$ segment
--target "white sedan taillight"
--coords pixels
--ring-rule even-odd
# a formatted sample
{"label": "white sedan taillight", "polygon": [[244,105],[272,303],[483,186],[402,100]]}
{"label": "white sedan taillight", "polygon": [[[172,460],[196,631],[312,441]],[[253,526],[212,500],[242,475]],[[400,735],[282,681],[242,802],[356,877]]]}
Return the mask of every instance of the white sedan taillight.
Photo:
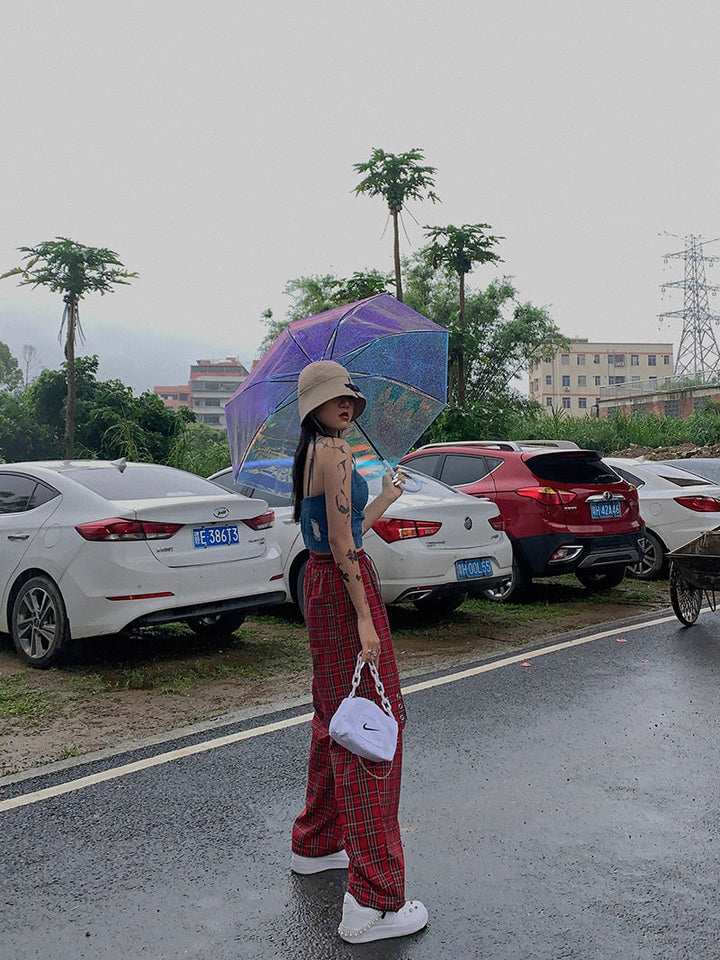
{"label": "white sedan taillight", "polygon": [[89,541],[131,541],[167,539],[171,537],[181,528],[183,524],[132,520],[120,518],[112,518],[76,525],[75,529],[83,538]]}
{"label": "white sedan taillight", "polygon": [[688,509],[699,512],[720,512],[720,499],[704,495],[692,495],[690,496],[680,496],[673,498],[679,504]]}
{"label": "white sedan taillight", "polygon": [[432,536],[440,530],[442,523],[434,521],[420,521],[382,517],[372,525],[372,529],[386,542],[394,542],[405,539]]}
{"label": "white sedan taillight", "polygon": [[261,515],[253,518],[243,520],[244,523],[253,530],[267,529],[273,526],[275,518],[274,510],[271,509]]}

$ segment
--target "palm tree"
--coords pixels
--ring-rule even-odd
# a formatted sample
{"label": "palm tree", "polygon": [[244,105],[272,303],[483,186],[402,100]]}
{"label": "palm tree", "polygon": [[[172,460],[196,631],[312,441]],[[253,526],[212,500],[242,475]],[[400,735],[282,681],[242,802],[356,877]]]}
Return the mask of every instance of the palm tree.
{"label": "palm tree", "polygon": [[484,232],[491,229],[489,224],[464,225],[457,227],[451,225],[440,227],[425,227],[426,236],[431,242],[420,252],[420,256],[434,270],[442,266],[450,273],[459,277],[459,307],[458,324],[460,332],[460,340],[458,354],[457,402],[460,407],[464,406],[466,393],[465,386],[465,370],[463,337],[465,332],[465,276],[477,264],[502,262],[500,256],[491,249],[503,238],[491,235]]}
{"label": "palm tree", "polygon": [[64,308],[59,335],[61,340],[65,329],[65,351],[67,378],[67,396],[64,446],[66,459],[71,459],[73,454],[75,425],[75,344],[77,338],[84,339],[79,317],[79,301],[87,292],[98,292],[102,295],[112,292],[114,284],[126,284],[138,274],[128,272],[114,251],[104,248],[87,247],[67,238],[58,237],[54,240],[43,242],[33,247],[19,247],[26,265],[14,268],[0,277],[20,276],[19,285],[41,286],[63,294]]}
{"label": "palm tree", "polygon": [[423,152],[418,148],[396,155],[375,147],[371,157],[367,162],[354,164],[354,169],[358,174],[367,174],[354,190],[356,195],[364,194],[383,197],[387,204],[393,221],[395,281],[397,299],[402,302],[403,298],[399,241],[399,216],[407,199],[428,199],[435,203],[439,198],[433,191],[436,168],[419,164],[424,158]]}

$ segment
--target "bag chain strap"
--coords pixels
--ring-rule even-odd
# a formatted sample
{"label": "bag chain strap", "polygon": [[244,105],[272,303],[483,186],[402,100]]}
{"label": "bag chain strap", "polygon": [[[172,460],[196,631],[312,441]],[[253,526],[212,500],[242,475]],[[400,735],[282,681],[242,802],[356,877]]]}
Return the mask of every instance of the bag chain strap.
{"label": "bag chain strap", "polygon": [[375,664],[369,661],[364,661],[362,657],[362,653],[359,653],[357,659],[352,681],[352,686],[348,697],[354,697],[360,682],[362,669],[365,664],[369,666],[370,672],[375,684],[376,691],[380,699],[382,708],[389,717],[394,718],[390,702],[385,693],[384,686],[381,680]]}

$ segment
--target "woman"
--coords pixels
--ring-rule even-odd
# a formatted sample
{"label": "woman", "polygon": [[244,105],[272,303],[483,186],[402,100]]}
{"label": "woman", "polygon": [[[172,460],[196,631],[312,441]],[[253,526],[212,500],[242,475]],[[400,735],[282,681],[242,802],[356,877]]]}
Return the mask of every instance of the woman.
{"label": "woman", "polygon": [[[367,402],[340,363],[319,360],[305,367],[299,376],[297,396],[302,429],[293,467],[295,518],[300,521],[305,544],[310,552],[304,583],[305,615],[313,661],[313,718],[306,805],[293,827],[291,868],[296,872],[306,874],[347,867],[350,876],[338,933],[347,942],[356,943],[406,935],[421,929],[427,922],[427,911],[420,901],[405,901],[403,852],[397,816],[400,791],[404,708],[391,642],[386,611],[370,561],[362,549],[362,535],[403,492],[389,472],[383,480],[382,492],[368,505],[367,483],[353,467],[351,450],[342,436],[352,421],[361,415]],[[334,711],[349,691],[359,651],[365,661],[375,662],[399,727],[396,755],[391,763],[371,763],[342,748],[329,737],[328,726]],[[378,701],[369,670],[363,670],[358,695]]]}

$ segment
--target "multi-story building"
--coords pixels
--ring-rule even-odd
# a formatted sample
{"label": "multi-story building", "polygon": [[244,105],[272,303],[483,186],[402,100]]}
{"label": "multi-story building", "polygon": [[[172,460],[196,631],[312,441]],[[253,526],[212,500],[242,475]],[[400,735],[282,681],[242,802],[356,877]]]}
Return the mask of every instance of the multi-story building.
{"label": "multi-story building", "polygon": [[222,430],[225,426],[224,406],[234,393],[240,384],[248,375],[247,369],[234,357],[227,357],[223,360],[200,360],[190,368],[190,386],[192,394],[192,411],[196,414],[196,421]]}
{"label": "multi-story building", "polygon": [[530,367],[529,382],[529,396],[549,411],[564,410],[568,415],[581,416],[600,411],[601,388],[631,384],[636,391],[651,392],[662,382],[670,381],[673,376],[673,345],[669,343],[641,343],[591,342],[586,339],[571,339],[569,349],[559,351],[552,360],[535,363]]}
{"label": "multi-story building", "polygon": [[225,429],[224,406],[249,373],[236,357],[229,356],[222,360],[199,360],[190,367],[190,376],[188,384],[181,386],[157,386],[152,389],[159,394],[165,405],[176,411],[181,406],[187,406],[196,416],[196,421],[218,429]]}
{"label": "multi-story building", "polygon": [[166,407],[176,412],[182,407],[190,409],[192,401],[190,388],[187,383],[182,385],[163,385],[153,387],[153,392],[159,395]]}

